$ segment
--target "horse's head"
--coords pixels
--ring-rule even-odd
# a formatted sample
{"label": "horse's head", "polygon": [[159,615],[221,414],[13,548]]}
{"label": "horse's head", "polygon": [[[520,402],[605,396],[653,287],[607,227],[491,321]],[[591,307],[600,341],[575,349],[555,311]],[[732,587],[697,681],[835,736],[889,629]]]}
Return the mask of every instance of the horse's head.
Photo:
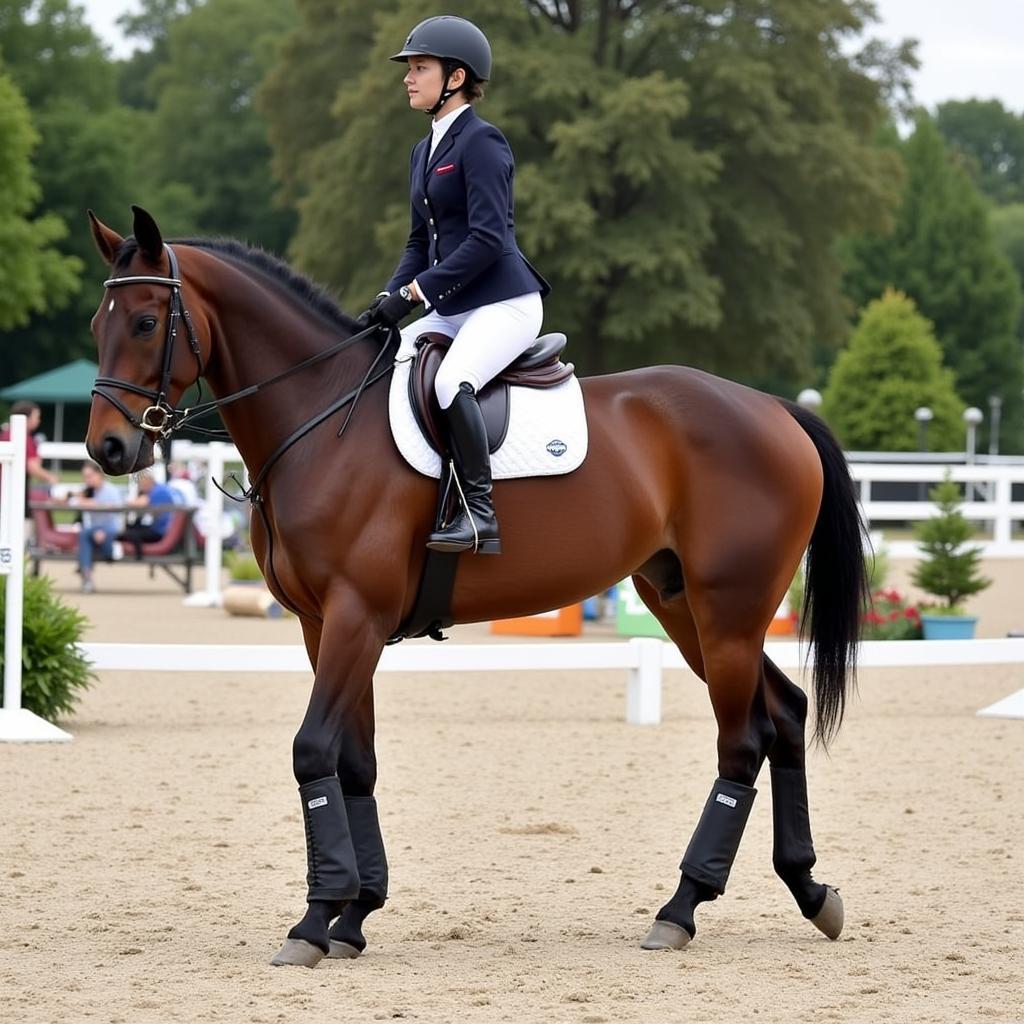
{"label": "horse's head", "polygon": [[93,237],[101,255],[112,271],[101,304],[90,325],[98,347],[99,372],[93,395],[86,441],[89,454],[108,474],[115,475],[136,471],[152,464],[154,443],[165,435],[173,420],[173,411],[183,392],[198,379],[209,356],[209,330],[196,293],[182,283],[176,255],[165,245],[155,220],[143,209],[134,206],[133,237],[125,239],[89,212]]}

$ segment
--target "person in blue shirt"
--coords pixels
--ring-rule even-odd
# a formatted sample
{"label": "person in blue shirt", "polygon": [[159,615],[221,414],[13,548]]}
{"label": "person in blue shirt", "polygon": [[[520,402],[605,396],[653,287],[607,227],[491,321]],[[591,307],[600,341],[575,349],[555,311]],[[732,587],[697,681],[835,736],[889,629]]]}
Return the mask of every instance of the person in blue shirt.
{"label": "person in blue shirt", "polygon": [[93,593],[95,589],[93,578],[93,564],[98,557],[110,561],[113,556],[113,546],[121,526],[121,517],[119,512],[96,509],[97,506],[117,506],[122,504],[122,496],[117,486],[107,479],[98,465],[92,462],[84,462],[81,473],[86,488],[81,495],[72,499],[71,503],[76,507],[83,509],[81,528],[78,537],[78,562],[81,579],[81,588],[84,593]]}
{"label": "person in blue shirt", "polygon": [[[141,544],[158,542],[163,536],[170,522],[172,513],[168,510],[153,514],[143,513],[119,535],[118,539],[135,545],[136,558],[141,558]],[[138,495],[126,503],[132,507],[143,509],[152,506],[162,506],[180,503],[174,491],[165,484],[158,482],[150,472],[143,472],[138,479]]]}
{"label": "person in blue shirt", "polygon": [[478,391],[526,350],[538,336],[548,284],[519,251],[514,229],[514,157],[501,131],[476,115],[472,103],[483,95],[482,83],[491,77],[492,54],[487,38],[476,26],[462,18],[441,15],[418,23],[392,60],[408,66],[403,80],[411,107],[432,117],[430,133],[413,148],[410,168],[411,228],[404,252],[388,284],[358,322],[394,327],[422,303],[427,312],[401,331],[400,360],[414,353],[418,337],[436,331],[454,339],[437,375],[435,389],[446,422],[450,448],[464,502],[461,513],[448,527],[429,536],[427,546],[439,551],[500,553],[499,531],[492,498],[491,472],[485,426],[476,398]]}

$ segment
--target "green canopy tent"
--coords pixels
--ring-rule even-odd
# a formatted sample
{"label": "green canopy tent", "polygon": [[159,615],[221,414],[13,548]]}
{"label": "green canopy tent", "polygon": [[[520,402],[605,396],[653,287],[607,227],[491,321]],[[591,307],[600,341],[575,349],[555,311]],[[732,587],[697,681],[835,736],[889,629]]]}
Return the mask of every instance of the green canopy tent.
{"label": "green canopy tent", "polygon": [[28,400],[41,404],[50,403],[55,404],[54,441],[63,441],[64,413],[65,404],[90,404],[93,384],[98,372],[97,365],[88,360],[79,359],[70,363],[9,386],[0,391],[0,398],[10,401]]}

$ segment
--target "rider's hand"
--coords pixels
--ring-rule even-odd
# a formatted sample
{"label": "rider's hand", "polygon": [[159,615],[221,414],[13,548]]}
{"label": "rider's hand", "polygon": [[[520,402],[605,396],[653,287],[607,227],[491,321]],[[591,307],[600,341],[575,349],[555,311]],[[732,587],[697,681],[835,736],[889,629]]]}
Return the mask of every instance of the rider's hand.
{"label": "rider's hand", "polygon": [[408,287],[403,287],[382,300],[373,312],[372,317],[375,322],[387,327],[394,327],[409,314],[418,303]]}
{"label": "rider's hand", "polygon": [[360,330],[365,330],[373,324],[377,322],[376,313],[382,303],[389,296],[389,292],[380,292],[375,297],[368,308],[359,315],[356,319],[356,323]]}

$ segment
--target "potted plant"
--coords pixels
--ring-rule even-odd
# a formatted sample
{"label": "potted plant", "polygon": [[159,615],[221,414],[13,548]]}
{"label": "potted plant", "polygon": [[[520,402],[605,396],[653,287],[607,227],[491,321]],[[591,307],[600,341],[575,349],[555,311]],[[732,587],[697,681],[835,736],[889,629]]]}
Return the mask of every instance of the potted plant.
{"label": "potted plant", "polygon": [[958,486],[952,481],[947,473],[946,478],[928,493],[938,509],[938,514],[920,523],[915,530],[925,557],[915,568],[912,578],[914,583],[927,593],[939,599],[940,603],[928,606],[921,618],[925,639],[968,639],[973,637],[978,617],[965,615],[963,604],[965,599],[987,588],[991,581],[981,576],[977,567],[982,553],[979,548],[965,546],[973,531],[959,510],[961,498]]}

